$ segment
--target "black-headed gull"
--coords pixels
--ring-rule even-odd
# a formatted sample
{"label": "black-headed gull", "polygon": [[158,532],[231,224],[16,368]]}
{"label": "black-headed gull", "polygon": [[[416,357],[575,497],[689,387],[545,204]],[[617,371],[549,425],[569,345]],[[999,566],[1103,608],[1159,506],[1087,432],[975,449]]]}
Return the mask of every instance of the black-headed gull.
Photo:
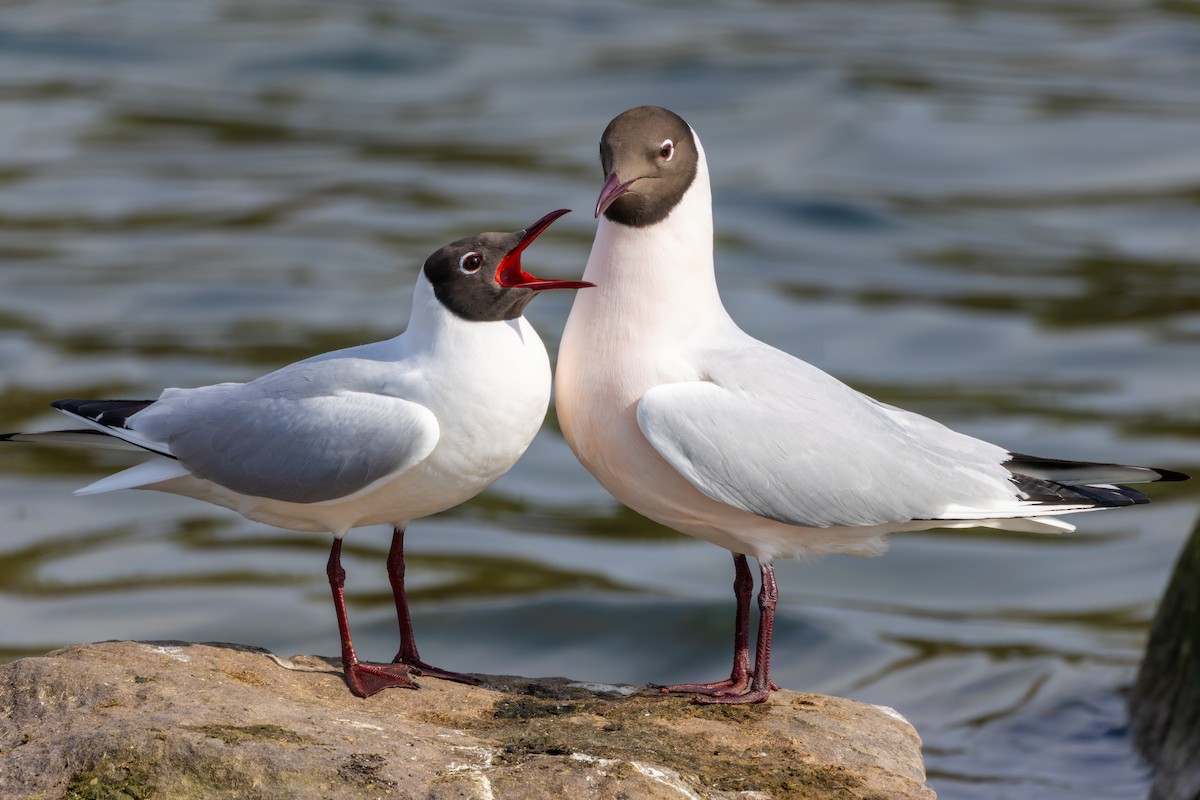
{"label": "black-headed gull", "polygon": [[[683,119],[663,108],[639,106],[614,118],[600,140],[600,158],[605,180],[596,208],[598,227],[584,277],[598,288],[576,296],[560,345],[555,390],[557,415],[565,438],[583,465],[620,501],[655,521],[729,549],[734,555],[737,608],[733,670],[728,680],[663,688],[696,693],[702,702],[758,702],[768,698],[772,624],[777,595],[772,559],[842,553],[873,555],[883,551],[885,533],[936,527],[985,526],[1024,530],[1064,530],[1072,527],[1049,516],[1146,502],[1142,493],[1115,484],[1184,479],[1182,474],[1151,468],[1073,462],[1025,456],[951,430],[930,419],[876,401],[801,360],[750,337],[735,324],[721,303],[714,275],[711,196],[707,164],[698,136]],[[761,563],[760,621],[754,670],[749,664],[749,606],[753,583],[746,555]]]}
{"label": "black-headed gull", "polygon": [[[543,280],[523,271],[520,253],[565,210],[558,210],[517,233],[484,233],[448,244],[429,257],[417,278],[409,326],[396,338],[314,356],[248,382],[166,390],[155,400],[61,400],[52,405],[88,427],[80,430],[6,435],[1,439],[129,448],[154,455],[151,459],[78,490],[79,495],[134,488],[170,492],[212,502],[257,521],[294,530],[332,532],[334,539],[327,567],[340,632],[345,680],[354,694],[365,697],[388,687],[416,688],[411,673],[474,683],[475,678],[431,667],[418,657],[404,586],[404,533],[409,521],[445,510],[476,496],[514,465],[543,423],[550,396],[551,374],[546,349],[522,312],[539,290],[585,288],[587,282]],[[339,561],[343,536],[352,528],[379,523],[394,527],[387,566],[398,614],[401,645],[393,664],[360,663],[353,647],[343,594],[345,574]]]}

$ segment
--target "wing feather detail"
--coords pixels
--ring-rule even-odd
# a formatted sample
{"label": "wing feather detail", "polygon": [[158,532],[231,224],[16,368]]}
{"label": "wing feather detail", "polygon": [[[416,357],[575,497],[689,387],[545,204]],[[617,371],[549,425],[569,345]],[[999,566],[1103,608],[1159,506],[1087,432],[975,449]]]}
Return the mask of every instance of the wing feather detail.
{"label": "wing feather detail", "polygon": [[387,392],[388,378],[395,375],[359,359],[334,359],[296,364],[247,384],[224,384],[189,390],[167,389],[156,403],[129,419],[129,427],[150,439],[163,442],[192,475],[246,495],[296,503],[318,503],[343,499],[385,478],[400,475],[426,459],[440,439],[440,426],[434,414],[421,404]]}
{"label": "wing feather detail", "polygon": [[647,391],[636,405],[639,428],[656,451],[698,490],[712,499],[759,516],[804,527],[871,526],[920,520],[1012,518],[1087,509],[1094,504],[1076,494],[1056,509],[1022,493],[1005,464],[1013,455],[1003,448],[952,430],[928,418],[875,401],[807,363],[753,340],[749,346],[705,353],[706,380],[664,384]]}

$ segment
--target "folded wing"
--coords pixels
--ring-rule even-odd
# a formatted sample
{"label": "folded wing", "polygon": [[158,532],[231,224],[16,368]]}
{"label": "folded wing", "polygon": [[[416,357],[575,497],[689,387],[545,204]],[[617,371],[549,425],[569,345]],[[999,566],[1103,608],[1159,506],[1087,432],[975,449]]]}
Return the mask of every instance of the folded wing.
{"label": "folded wing", "polygon": [[754,341],[753,346],[704,358],[710,369],[704,380],[661,385],[647,392],[637,404],[639,428],[659,454],[700,492],[715,500],[759,516],[807,527],[870,526],[919,520],[979,520],[1042,516],[1145,501],[1137,491],[1107,484],[1114,479],[1148,481],[1166,477],[1162,471],[1114,465],[1090,465],[1017,456],[997,446],[954,431],[930,419],[877,402],[806,363]]}
{"label": "folded wing", "polygon": [[117,437],[174,458],[192,475],[246,495],[296,503],[326,502],[348,497],[382,479],[404,473],[430,455],[440,437],[437,418],[423,405],[388,393],[385,383],[372,380],[372,371],[331,360],[292,366],[248,384],[224,384],[194,389],[165,391],[159,399],[126,418],[109,417],[110,425],[99,422],[105,409],[102,402],[65,410]]}

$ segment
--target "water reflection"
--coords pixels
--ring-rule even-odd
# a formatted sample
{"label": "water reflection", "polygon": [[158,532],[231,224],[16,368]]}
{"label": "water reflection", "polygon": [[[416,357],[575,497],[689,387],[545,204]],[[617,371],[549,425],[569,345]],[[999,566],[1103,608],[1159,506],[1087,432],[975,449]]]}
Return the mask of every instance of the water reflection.
{"label": "water reflection", "polygon": [[[0,583],[7,594],[27,598],[77,596],[158,590],[165,588],[292,585],[325,584],[324,575],[287,574],[274,569],[258,570],[228,566],[213,572],[173,572],[169,570],[129,574],[93,580],[77,576],[65,581],[48,576],[55,564],[67,560],[85,562],[108,549],[115,550],[138,543],[139,531],[128,526],[76,534],[66,543],[59,541],[32,544],[6,552],[0,558]],[[628,592],[634,590],[600,574],[560,569],[527,559],[466,553],[442,554],[417,554],[406,560],[419,581],[435,575],[435,583],[411,589],[412,602],[448,599],[467,601],[478,598],[501,598],[511,595],[532,595],[565,589],[583,592]],[[177,548],[183,565],[189,552],[206,551],[218,553],[227,564],[234,563],[240,551],[251,551],[252,563],[270,565],[285,551],[328,553],[329,538],[315,535],[226,535],[228,523],[206,518],[185,520],[162,538]],[[345,556],[383,565],[388,550],[351,540],[343,547]],[[356,591],[352,586],[347,592],[347,601],[355,605],[392,607],[391,592]]]}

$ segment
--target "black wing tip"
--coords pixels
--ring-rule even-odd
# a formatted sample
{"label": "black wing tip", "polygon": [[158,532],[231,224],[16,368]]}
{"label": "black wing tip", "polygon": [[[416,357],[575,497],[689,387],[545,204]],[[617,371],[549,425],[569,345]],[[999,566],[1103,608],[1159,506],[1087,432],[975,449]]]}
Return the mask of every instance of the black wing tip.
{"label": "black wing tip", "polygon": [[19,434],[15,433],[2,433],[0,436],[0,441],[7,441],[11,440],[15,436]]}
{"label": "black wing tip", "polygon": [[[1089,462],[1039,457],[1020,453],[1012,453],[1010,460],[1004,463],[1011,473],[1010,479],[1029,499],[1048,505],[1064,505],[1085,502],[1096,508],[1115,508],[1146,504],[1151,501],[1144,493],[1125,485],[1121,481],[1140,483],[1189,480],[1189,476],[1183,473],[1165,469],[1097,462]],[[1103,473],[1107,469],[1115,470],[1114,480],[1106,481]],[[1136,481],[1128,475],[1130,469],[1141,473]],[[1081,470],[1087,477],[1077,474]],[[1117,477],[1121,470],[1125,475]]]}
{"label": "black wing tip", "polygon": [[153,400],[105,400],[61,399],[49,402],[53,408],[106,425],[123,428],[128,418],[152,404]]}
{"label": "black wing tip", "polygon": [[58,399],[50,402],[51,407],[63,411],[83,417],[92,418],[94,408],[110,402],[121,402],[119,401],[91,400],[92,399]]}
{"label": "black wing tip", "polygon": [[1098,508],[1108,508],[1147,504],[1151,501],[1148,496],[1138,490],[1125,486],[1116,485],[1109,487],[1085,486],[1071,487],[1083,496],[1093,498]]}
{"label": "black wing tip", "polygon": [[[1040,468],[1050,472],[1057,470],[1068,470],[1074,467],[1109,467],[1117,469],[1126,469],[1141,470],[1158,476],[1144,481],[1129,481],[1133,482],[1174,482],[1190,480],[1189,474],[1163,468],[1116,464],[1107,462],[1092,462],[1040,457],[1022,453],[1012,452],[1008,461],[1003,464],[1013,472],[1020,475],[1022,467],[1031,468]],[[1054,481],[1053,475],[1042,475],[1044,479]]]}
{"label": "black wing tip", "polygon": [[1028,499],[1047,506],[1088,504],[1093,508],[1117,508],[1150,503],[1150,499],[1143,493],[1130,487],[1118,485],[1065,485],[1048,480],[1019,475],[1013,475],[1009,478]]}

